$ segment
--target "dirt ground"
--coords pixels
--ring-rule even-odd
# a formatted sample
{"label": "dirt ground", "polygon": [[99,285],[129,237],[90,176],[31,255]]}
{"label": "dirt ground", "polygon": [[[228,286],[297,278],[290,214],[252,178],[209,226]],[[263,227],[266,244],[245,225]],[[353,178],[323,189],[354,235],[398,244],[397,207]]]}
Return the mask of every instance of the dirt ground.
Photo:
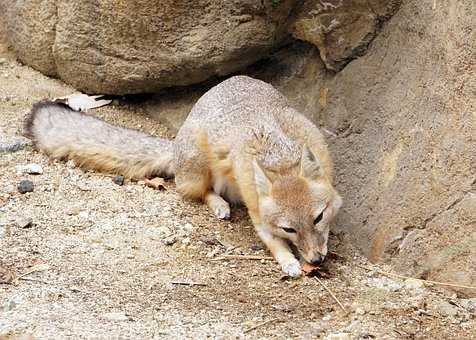
{"label": "dirt ground", "polygon": [[[11,339],[28,334],[35,339],[76,339],[227,338],[430,339],[476,339],[476,300],[461,298],[451,291],[425,286],[414,280],[390,279],[377,272],[388,268],[370,264],[350,246],[343,235],[332,235],[331,250],[341,255],[331,257],[325,265],[329,275],[321,280],[345,307],[346,313],[315,278],[284,280],[276,263],[268,260],[218,260],[223,254],[269,256],[255,235],[245,210],[234,210],[231,222],[217,221],[202,205],[182,200],[168,181],[167,190],[157,191],[138,183],[115,184],[110,176],[81,170],[73,164],[50,160],[29,146],[20,151],[0,153],[0,280],[9,281],[7,275],[22,275],[34,269],[40,269],[12,282],[0,284],[0,339]],[[23,117],[35,101],[73,93],[73,89],[16,62],[4,44],[0,46],[0,144],[20,140]],[[174,137],[156,122],[144,115],[137,104],[122,103],[91,112],[115,124],[143,130],[152,134]],[[34,163],[44,168],[41,175],[20,174],[16,167]],[[34,192],[23,194],[18,193],[17,185],[23,178],[34,182]],[[28,217],[33,223],[25,226]]]}

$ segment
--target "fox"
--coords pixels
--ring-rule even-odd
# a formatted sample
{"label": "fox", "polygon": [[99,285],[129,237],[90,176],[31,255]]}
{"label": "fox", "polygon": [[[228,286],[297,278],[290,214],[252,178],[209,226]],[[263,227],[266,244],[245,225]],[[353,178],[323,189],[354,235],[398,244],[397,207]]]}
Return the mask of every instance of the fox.
{"label": "fox", "polygon": [[65,160],[72,159],[79,167],[114,174],[137,180],[158,176],[174,179],[177,191],[186,199],[198,200],[206,204],[218,219],[230,219],[231,207],[238,205],[245,206],[258,236],[270,251],[286,276],[295,277],[302,275],[301,263],[322,264],[328,252],[328,239],[330,226],[342,204],[342,199],[333,185],[333,165],[326,142],[318,127],[290,105],[287,99],[269,83],[243,75],[237,75],[224,80],[207,91],[195,104],[173,140],[169,140],[145,134],[139,131],[115,126],[86,113],[74,110],[64,103],[48,100],[35,103],[25,119],[24,135],[32,140],[35,147],[52,158]]}

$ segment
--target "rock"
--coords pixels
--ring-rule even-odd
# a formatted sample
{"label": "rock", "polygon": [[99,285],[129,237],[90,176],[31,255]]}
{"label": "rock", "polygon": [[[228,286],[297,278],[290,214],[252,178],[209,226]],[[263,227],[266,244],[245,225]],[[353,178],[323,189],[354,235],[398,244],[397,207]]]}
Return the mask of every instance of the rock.
{"label": "rock", "polygon": [[170,246],[177,242],[177,237],[174,235],[171,236],[164,239],[163,240],[164,245],[169,246]]}
{"label": "rock", "polygon": [[32,142],[28,140],[17,140],[10,143],[8,143],[0,142],[0,154],[3,153],[12,153],[23,149],[28,146],[32,144]]}
{"label": "rock", "polygon": [[457,314],[458,316],[458,308],[455,306],[446,301],[432,301],[429,305],[428,307],[435,312],[436,312],[444,316],[451,317],[451,318],[456,316]]}
{"label": "rock", "polygon": [[48,0],[31,0],[26,2],[18,0],[0,0],[0,8],[5,15],[8,39],[20,60],[47,75],[53,75],[87,93],[117,94],[153,92],[166,87],[194,84],[215,76],[221,76],[235,72],[269,54],[271,50],[284,43],[288,35],[286,29],[291,17],[291,13],[298,0],[262,1],[239,0],[230,2],[213,0],[177,2],[160,0],[124,2],[119,6],[116,1],[108,0],[101,2],[101,6],[86,0],[75,2]]}
{"label": "rock", "polygon": [[323,339],[328,340],[352,340],[351,335],[350,333],[336,333],[334,334],[330,334],[328,335]]}
{"label": "rock", "polygon": [[118,175],[113,178],[113,182],[118,185],[120,186],[124,185],[124,176]]}
{"label": "rock", "polygon": [[102,315],[102,318],[109,321],[118,322],[129,321],[130,319],[125,313],[121,312],[110,312],[112,313],[107,313]]}
{"label": "rock", "polygon": [[469,312],[475,314],[476,314],[476,298],[472,298],[468,299],[461,299],[459,302],[459,304]]}
{"label": "rock", "polygon": [[189,234],[193,231],[194,227],[191,223],[187,223],[181,228],[188,234]]}
{"label": "rock", "polygon": [[405,288],[413,290],[420,290],[420,289],[425,287],[423,281],[414,279],[406,279],[404,283],[405,284]]}
{"label": "rock", "polygon": [[74,169],[76,166],[75,162],[73,161],[75,160],[68,160],[66,163],[67,168],[72,169]]}
{"label": "rock", "polygon": [[[292,26],[291,31],[295,38],[311,43],[319,49],[320,55],[327,68],[334,70],[340,70],[352,59],[364,53],[368,45],[376,35],[380,23],[383,19],[392,15],[399,7],[401,0],[384,1],[380,0],[366,1],[353,0],[347,1],[334,0],[324,1],[306,0],[300,9]],[[379,6],[379,12],[374,9]]]}
{"label": "rock", "polygon": [[33,192],[34,188],[34,183],[28,180],[23,180],[19,183],[17,188],[20,193],[25,194],[23,193]]}
{"label": "rock", "polygon": [[356,308],[355,311],[356,314],[361,315],[363,315],[367,312],[363,309],[361,308]]}
{"label": "rock", "polygon": [[29,174],[36,175],[41,174],[43,173],[43,169],[40,165],[32,163],[33,164],[22,165],[16,166],[16,169],[19,174]]}
{"label": "rock", "polygon": [[7,226],[1,223],[0,224],[0,240],[4,237],[6,236],[7,232]]}
{"label": "rock", "polygon": [[369,279],[370,284],[374,287],[392,292],[394,292],[398,291],[402,289],[402,285],[388,278],[384,277],[376,277],[378,278],[373,278]]}
{"label": "rock", "polygon": [[21,217],[17,219],[16,218],[16,223],[18,227],[24,229],[32,227],[33,223],[33,219],[28,217],[29,218]]}
{"label": "rock", "polygon": [[2,192],[7,194],[11,194],[11,193],[15,192],[15,188],[14,185],[10,184],[8,184],[3,187],[2,188]]}
{"label": "rock", "polygon": [[12,311],[14,309],[23,302],[23,299],[19,296],[14,296],[10,298],[5,300],[3,306],[3,311],[6,312]]}
{"label": "rock", "polygon": [[83,220],[88,220],[89,218],[89,212],[87,211],[82,211],[78,213],[78,217]]}
{"label": "rock", "polygon": [[67,215],[71,216],[75,216],[79,214],[81,211],[79,207],[72,207],[70,208],[69,208],[65,211]]}
{"label": "rock", "polygon": [[157,228],[158,233],[162,236],[165,236],[170,235],[171,231],[170,228],[163,226]]}
{"label": "rock", "polygon": [[5,58],[4,58],[0,58],[0,65],[2,65],[8,62],[7,61]]}

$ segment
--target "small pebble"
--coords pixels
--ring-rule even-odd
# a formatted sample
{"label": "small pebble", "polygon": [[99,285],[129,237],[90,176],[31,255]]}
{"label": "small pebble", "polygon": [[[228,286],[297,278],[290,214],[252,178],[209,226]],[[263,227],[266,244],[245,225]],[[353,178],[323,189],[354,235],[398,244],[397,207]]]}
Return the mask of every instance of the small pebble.
{"label": "small pebble", "polygon": [[170,228],[163,226],[159,227],[158,226],[157,230],[160,235],[165,236],[169,235],[171,232]]}
{"label": "small pebble", "polygon": [[171,236],[166,238],[163,240],[164,245],[169,246],[170,246],[177,242],[177,238],[175,236]]}
{"label": "small pebble", "polygon": [[8,299],[7,298],[4,302],[3,307],[3,311],[6,312],[10,311],[14,309],[20,304],[24,301],[23,300],[20,296],[15,296]]}
{"label": "small pebble", "polygon": [[41,166],[37,164],[31,163],[33,164],[22,165],[16,166],[16,169],[19,174],[29,174],[36,175],[43,174],[43,170]]}
{"label": "small pebble", "polygon": [[72,169],[74,169],[76,166],[75,162],[73,161],[75,160],[68,160],[66,163],[67,168]]}
{"label": "small pebble", "polygon": [[0,223],[0,240],[4,237],[6,236],[7,232],[7,227],[4,225]]}
{"label": "small pebble", "polygon": [[188,233],[192,232],[194,228],[192,224],[188,223],[183,226],[183,230]]}
{"label": "small pebble", "polygon": [[23,229],[29,228],[32,227],[33,223],[33,222],[32,218],[26,218],[20,217],[22,218],[18,218],[16,221],[17,226]]}
{"label": "small pebble", "polygon": [[89,212],[87,211],[82,211],[78,213],[79,218],[80,218],[84,220],[87,220],[89,217]]}
{"label": "small pebble", "polygon": [[23,194],[29,192],[33,192],[34,188],[34,183],[28,180],[23,180],[19,183],[17,188],[19,192]]}
{"label": "small pebble", "polygon": [[14,185],[10,184],[6,185],[6,186],[2,188],[2,191],[7,194],[11,194],[11,193],[15,192],[15,188]]}
{"label": "small pebble", "polygon": [[118,185],[120,186],[124,185],[124,176],[118,175],[113,178],[113,182]]}
{"label": "small pebble", "polygon": [[411,279],[406,279],[404,283],[406,288],[409,289],[415,289],[424,288],[424,282],[420,280],[413,279],[409,278]]}
{"label": "small pebble", "polygon": [[111,321],[121,322],[122,321],[128,321],[129,319],[129,317],[122,312],[110,312],[112,313],[107,313],[102,316],[105,319]]}
{"label": "small pebble", "polygon": [[460,302],[461,306],[471,313],[476,313],[476,298],[471,298],[467,299],[464,299],[460,300]]}
{"label": "small pebble", "polygon": [[259,244],[252,244],[254,245],[250,245],[252,246],[250,247],[252,251],[258,251],[263,250],[263,246]]}
{"label": "small pebble", "polygon": [[336,334],[331,334],[325,337],[324,339],[327,340],[351,340],[351,334],[347,333],[334,333]]}

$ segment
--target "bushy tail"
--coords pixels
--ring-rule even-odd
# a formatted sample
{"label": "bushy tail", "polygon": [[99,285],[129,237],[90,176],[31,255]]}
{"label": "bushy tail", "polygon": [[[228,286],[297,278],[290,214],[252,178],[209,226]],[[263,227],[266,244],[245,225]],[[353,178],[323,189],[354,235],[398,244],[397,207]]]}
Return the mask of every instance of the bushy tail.
{"label": "bushy tail", "polygon": [[173,142],[168,140],[150,136],[137,131],[118,127],[109,124],[100,119],[73,110],[64,104],[47,101],[42,101],[34,105],[25,122],[25,135],[33,140],[37,147],[54,158],[67,159],[72,159],[80,166],[101,171],[123,175],[128,178],[140,179],[145,177],[158,176],[165,176],[169,177],[174,175],[173,148]]}

